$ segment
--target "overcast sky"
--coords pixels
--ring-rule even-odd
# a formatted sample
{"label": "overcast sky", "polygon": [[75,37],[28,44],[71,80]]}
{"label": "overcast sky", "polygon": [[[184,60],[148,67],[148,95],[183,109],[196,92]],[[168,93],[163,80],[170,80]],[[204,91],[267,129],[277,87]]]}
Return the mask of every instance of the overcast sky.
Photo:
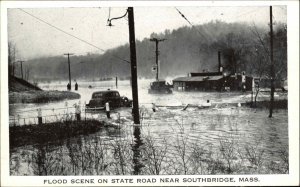
{"label": "overcast sky", "polygon": [[[18,58],[27,60],[38,57],[45,56],[62,55],[68,52],[77,55],[83,55],[87,53],[101,53],[106,50],[129,42],[127,17],[112,21],[113,27],[107,27],[107,20],[110,12],[110,18],[122,16],[126,11],[126,7],[122,8],[115,8],[102,7],[100,8],[24,8],[21,10],[16,8],[8,9],[8,39],[17,45],[18,53]],[[176,6],[193,25],[201,24],[217,20],[228,22],[246,22],[252,25],[254,23],[258,25],[268,26],[269,18],[269,6],[252,7],[184,7]],[[190,26],[188,22],[184,20],[174,7],[134,7],[135,21],[135,29],[136,39],[141,40],[148,37],[154,32],[159,33],[167,29],[171,30],[184,26]],[[274,21],[286,23],[286,6],[273,6],[273,11]],[[95,46],[93,47],[80,40],[83,40]],[[79,40],[70,35],[76,36]]]}

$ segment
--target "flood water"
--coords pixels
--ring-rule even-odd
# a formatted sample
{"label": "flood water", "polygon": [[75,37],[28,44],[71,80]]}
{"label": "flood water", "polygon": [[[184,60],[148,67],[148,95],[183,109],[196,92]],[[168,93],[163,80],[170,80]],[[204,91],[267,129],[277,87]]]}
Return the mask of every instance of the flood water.
{"label": "flood water", "polygon": [[[45,145],[33,145],[20,147],[10,150],[11,158],[10,169],[11,175],[82,175],[157,174],[202,174],[235,173],[240,174],[251,173],[288,173],[288,167],[288,122],[288,110],[276,110],[272,118],[268,118],[268,110],[242,107],[231,105],[220,107],[216,106],[208,109],[200,109],[196,107],[189,107],[185,110],[181,110],[186,104],[199,105],[209,99],[212,103],[234,103],[250,101],[251,93],[229,92],[222,93],[216,92],[175,92],[170,95],[148,94],[149,80],[139,80],[139,97],[141,124],[137,126],[133,125],[131,112],[131,108],[122,108],[112,111],[110,122],[118,125],[121,128],[108,128],[90,135],[71,138],[62,142],[58,142]],[[37,109],[41,107],[46,122],[72,112],[74,103],[87,103],[94,91],[109,89],[116,89],[114,81],[106,81],[102,82],[78,82],[81,99],[43,104],[18,104],[10,105],[10,119],[21,125],[33,123],[37,114]],[[129,81],[118,81],[118,89],[120,94],[131,98],[131,89]],[[38,85],[45,90],[66,90],[66,82]],[[84,113],[85,117],[103,120],[107,120],[104,113]],[[152,112],[152,103],[155,103],[158,107],[156,112]],[[258,100],[267,99],[268,95],[260,94]],[[88,88],[90,84],[93,88]],[[275,94],[275,99],[279,96]]]}

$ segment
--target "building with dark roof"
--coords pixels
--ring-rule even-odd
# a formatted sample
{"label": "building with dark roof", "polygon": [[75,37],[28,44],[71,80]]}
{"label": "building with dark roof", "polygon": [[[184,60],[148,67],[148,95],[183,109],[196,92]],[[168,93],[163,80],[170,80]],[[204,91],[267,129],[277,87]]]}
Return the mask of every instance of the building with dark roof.
{"label": "building with dark roof", "polygon": [[226,76],[226,75],[222,74],[222,72],[206,72],[202,73],[190,73],[188,77],[179,77],[174,79],[173,82],[173,86],[174,90],[179,91],[221,91],[225,90],[238,91],[243,90],[247,91],[251,91],[252,89],[252,85],[253,79],[252,77],[240,74]]}
{"label": "building with dark roof", "polygon": [[236,71],[236,67],[229,69],[227,73],[223,72],[223,68],[221,64],[221,53],[222,52],[218,51],[218,72],[203,72],[191,73],[186,77],[179,77],[173,80],[173,87],[175,91],[224,91],[222,90],[239,91],[241,90],[246,91],[251,91],[254,84],[253,81],[253,77],[246,76],[245,72],[238,74]]}

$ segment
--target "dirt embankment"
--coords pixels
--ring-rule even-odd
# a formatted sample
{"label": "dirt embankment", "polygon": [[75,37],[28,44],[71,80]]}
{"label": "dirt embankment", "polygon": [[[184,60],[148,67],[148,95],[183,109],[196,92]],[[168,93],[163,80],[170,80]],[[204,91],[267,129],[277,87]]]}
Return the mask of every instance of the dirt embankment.
{"label": "dirt embankment", "polygon": [[32,91],[41,91],[42,89],[30,83],[25,80],[14,76],[10,76],[9,79],[9,92],[15,92]]}
{"label": "dirt embankment", "polygon": [[10,76],[9,79],[9,102],[10,104],[15,103],[44,103],[54,101],[58,101],[66,99],[78,99],[80,98],[80,94],[72,92],[66,91],[45,91],[34,85],[22,79],[16,77]]}

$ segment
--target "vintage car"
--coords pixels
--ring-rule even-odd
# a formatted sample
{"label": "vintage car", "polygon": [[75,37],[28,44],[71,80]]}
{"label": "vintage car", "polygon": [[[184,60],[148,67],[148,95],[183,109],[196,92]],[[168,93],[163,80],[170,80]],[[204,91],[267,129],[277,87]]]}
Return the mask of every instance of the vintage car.
{"label": "vintage car", "polygon": [[170,85],[163,80],[161,81],[155,81],[150,83],[150,89],[148,89],[148,93],[151,94],[171,94],[172,92],[171,87],[172,89],[172,85]]}
{"label": "vintage car", "polygon": [[120,96],[119,92],[115,90],[108,90],[110,89],[103,91],[98,91],[93,93],[92,96],[91,100],[89,102],[86,106],[86,107],[91,109],[92,108],[104,109],[105,105],[105,103],[109,103],[110,108],[127,107],[131,107],[132,105],[132,100],[130,100],[126,97],[124,96]]}
{"label": "vintage car", "polygon": [[288,80],[282,80],[281,84],[281,88],[283,92],[287,92],[288,90]]}

